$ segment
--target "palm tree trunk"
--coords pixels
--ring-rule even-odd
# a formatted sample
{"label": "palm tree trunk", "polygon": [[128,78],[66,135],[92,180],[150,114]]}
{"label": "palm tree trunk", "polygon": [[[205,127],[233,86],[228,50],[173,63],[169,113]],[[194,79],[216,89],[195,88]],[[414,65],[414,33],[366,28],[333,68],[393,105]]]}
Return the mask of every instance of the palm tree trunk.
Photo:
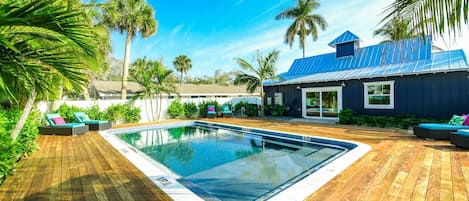
{"label": "palm tree trunk", "polygon": [[264,98],[263,85],[261,81],[260,94],[261,98],[260,107],[261,112],[260,110],[260,116],[264,116]]}
{"label": "palm tree trunk", "polygon": [[183,73],[181,70],[180,82],[180,86],[182,86],[183,80]]}
{"label": "palm tree trunk", "polygon": [[126,41],[125,52],[123,68],[122,73],[122,79],[121,94],[121,98],[122,100],[126,100],[127,94],[127,83],[128,77],[129,63],[130,53],[132,38],[132,30],[130,30],[127,32]]}
{"label": "palm tree trunk", "polygon": [[19,119],[11,133],[11,136],[12,138],[14,142],[22,129],[31,111],[35,101],[37,94],[35,89],[33,88],[31,92],[31,95],[29,96],[25,106]]}
{"label": "palm tree trunk", "polygon": [[303,39],[302,44],[303,59],[304,57],[305,59],[305,42]]}
{"label": "palm tree trunk", "polygon": [[159,94],[159,102],[158,113],[157,120],[160,120],[161,111],[162,103],[162,94]]}

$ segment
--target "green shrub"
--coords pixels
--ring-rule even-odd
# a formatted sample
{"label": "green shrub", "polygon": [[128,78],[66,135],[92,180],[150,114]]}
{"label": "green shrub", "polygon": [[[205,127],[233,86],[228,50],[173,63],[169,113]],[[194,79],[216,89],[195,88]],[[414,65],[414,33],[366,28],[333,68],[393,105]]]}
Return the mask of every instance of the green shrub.
{"label": "green shrub", "polygon": [[133,106],[129,104],[115,104],[117,105],[112,105],[107,108],[106,112],[106,116],[107,116],[109,121],[113,122],[114,124],[118,121],[122,121],[126,123],[135,123],[140,121],[141,117],[140,115],[141,109]]}
{"label": "green shrub", "polygon": [[65,103],[61,105],[55,113],[57,113],[62,117],[63,117],[66,122],[76,122],[75,118],[73,114],[75,113],[73,112],[86,112],[84,109],[76,106],[70,106]]}
{"label": "green shrub", "polygon": [[167,112],[170,118],[184,118],[185,114],[185,109],[183,105],[180,101],[181,100],[176,100],[172,101],[170,106],[168,107]]}
{"label": "green shrub", "polygon": [[287,106],[288,105],[273,104],[271,105],[266,105],[264,110],[266,111],[265,114],[269,114],[273,116],[283,116],[286,110]]}
{"label": "green shrub", "polygon": [[102,111],[100,111],[100,109],[98,105],[94,104],[93,106],[87,109],[83,110],[89,117],[90,119],[101,120],[108,119],[106,112]]}
{"label": "green shrub", "polygon": [[208,109],[207,106],[210,105],[215,105],[217,113],[221,111],[221,107],[216,100],[210,100],[208,101],[203,101],[198,104],[199,117],[203,118],[207,117],[207,113]]}
{"label": "green shrub", "polygon": [[195,103],[191,102],[185,102],[183,105],[184,109],[184,113],[186,118],[196,118],[197,116],[198,109]]}
{"label": "green shrub", "polygon": [[243,113],[242,108],[244,108],[244,114],[248,116],[257,116],[258,114],[258,106],[254,104],[250,104],[247,102],[240,102],[235,105],[235,111],[238,115],[239,114]]}
{"label": "green shrub", "polygon": [[449,121],[445,120],[439,120],[427,118],[417,118],[412,115],[406,114],[402,114],[395,116],[378,116],[364,115],[354,114],[351,109],[343,109],[339,114],[339,124],[343,124],[364,125],[372,127],[395,127],[404,129],[408,129],[408,128],[419,124],[420,123],[446,123]]}
{"label": "green shrub", "polygon": [[342,124],[351,124],[352,122],[353,113],[352,109],[344,109],[339,112],[339,123]]}
{"label": "green shrub", "polygon": [[32,111],[27,120],[24,126],[14,142],[10,135],[12,130],[16,124],[18,120],[21,113],[18,109],[1,109],[0,112],[0,184],[2,184],[6,177],[11,174],[17,161],[19,161],[23,156],[31,154],[37,147],[35,141],[38,135],[38,130],[40,113],[35,110]]}

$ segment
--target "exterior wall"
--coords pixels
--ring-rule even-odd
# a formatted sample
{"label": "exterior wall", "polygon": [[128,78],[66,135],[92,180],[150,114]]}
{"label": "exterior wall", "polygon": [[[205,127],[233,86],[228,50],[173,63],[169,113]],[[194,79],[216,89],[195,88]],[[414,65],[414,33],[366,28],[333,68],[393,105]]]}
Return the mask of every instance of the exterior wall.
{"label": "exterior wall", "polygon": [[[346,86],[342,87],[343,107],[345,109],[349,108],[358,113],[369,115],[398,115],[403,113],[412,114],[418,117],[445,118],[449,118],[454,114],[464,114],[469,113],[469,72],[450,72],[446,73],[415,75],[410,76],[381,78],[354,80],[344,81]],[[364,82],[390,81],[395,80],[394,87],[394,109],[364,109]],[[266,97],[271,96],[276,92],[284,93],[284,104],[289,105],[290,109],[285,115],[296,117],[301,117],[301,90],[296,89],[297,85],[287,85],[283,86],[275,86],[265,87]],[[333,82],[300,84],[300,88],[335,86],[340,86],[343,81]]]}

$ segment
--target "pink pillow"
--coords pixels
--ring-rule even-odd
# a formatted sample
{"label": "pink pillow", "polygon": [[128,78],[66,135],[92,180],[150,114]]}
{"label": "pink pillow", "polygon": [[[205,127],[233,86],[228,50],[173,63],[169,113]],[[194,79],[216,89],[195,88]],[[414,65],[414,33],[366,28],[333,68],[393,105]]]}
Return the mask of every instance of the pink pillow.
{"label": "pink pillow", "polygon": [[52,121],[57,125],[65,124],[65,122],[63,118],[61,117],[56,117],[52,118]]}

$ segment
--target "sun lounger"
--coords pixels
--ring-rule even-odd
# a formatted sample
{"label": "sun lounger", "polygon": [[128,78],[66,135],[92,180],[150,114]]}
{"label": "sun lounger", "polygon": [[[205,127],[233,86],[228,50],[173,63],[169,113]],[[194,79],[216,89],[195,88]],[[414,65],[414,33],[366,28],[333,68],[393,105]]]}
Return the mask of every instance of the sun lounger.
{"label": "sun lounger", "polygon": [[414,135],[421,138],[427,139],[444,140],[449,139],[451,132],[455,132],[459,129],[469,129],[469,126],[459,126],[441,123],[423,123],[416,126],[414,128]]}
{"label": "sun lounger", "polygon": [[458,147],[469,149],[469,129],[459,129],[461,130],[457,130],[457,132],[451,134],[450,137],[450,142]]}
{"label": "sun lounger", "polygon": [[207,117],[209,118],[213,118],[217,116],[215,105],[208,105],[207,108]]}
{"label": "sun lounger", "polygon": [[83,112],[75,112],[74,115],[75,118],[78,122],[83,123],[84,123],[89,126],[89,130],[93,131],[100,130],[105,130],[111,128],[111,124],[109,121],[105,120],[91,120],[88,116],[88,115]]}
{"label": "sun lounger", "polygon": [[223,117],[232,117],[232,111],[230,105],[224,105],[222,106],[222,110],[221,112]]}
{"label": "sun lounger", "polygon": [[65,122],[62,117],[58,114],[46,114],[46,119],[50,125],[48,126],[42,126],[38,127],[40,135],[41,134],[46,134],[65,135],[75,135],[87,133],[89,131],[89,127],[83,123],[65,123]]}

